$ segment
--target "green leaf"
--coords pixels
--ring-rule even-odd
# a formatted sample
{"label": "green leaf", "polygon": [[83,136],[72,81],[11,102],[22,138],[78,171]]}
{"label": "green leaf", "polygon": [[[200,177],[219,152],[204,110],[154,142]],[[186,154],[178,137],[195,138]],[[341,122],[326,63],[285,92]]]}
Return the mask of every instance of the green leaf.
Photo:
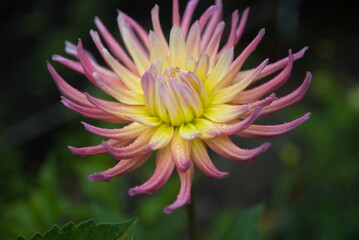
{"label": "green leaf", "polygon": [[259,204],[255,206],[240,212],[239,216],[236,219],[230,232],[229,238],[227,239],[234,240],[257,240],[261,239],[261,237],[259,231],[259,224],[262,213],[264,209],[264,205],[263,204]]}
{"label": "green leaf", "polygon": [[[77,225],[71,222],[67,224],[60,228],[59,226],[55,225],[47,232],[43,236],[37,232],[30,240],[89,240],[87,239],[96,240],[119,240],[121,239],[126,240],[130,240],[134,239],[135,232],[135,228],[137,224],[138,218],[134,218],[126,222],[118,224],[112,224],[102,223],[98,224],[92,219],[81,223]],[[18,240],[26,240],[22,237],[18,237]]]}

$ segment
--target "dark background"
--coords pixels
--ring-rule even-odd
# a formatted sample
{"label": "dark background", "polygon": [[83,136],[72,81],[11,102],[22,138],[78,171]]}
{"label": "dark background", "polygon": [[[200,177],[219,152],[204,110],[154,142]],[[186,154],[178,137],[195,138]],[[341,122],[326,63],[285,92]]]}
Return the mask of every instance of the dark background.
{"label": "dark background", "polygon": [[[230,172],[230,178],[223,180],[208,179],[197,170],[193,190],[198,221],[203,239],[215,239],[239,210],[262,201],[266,205],[259,229],[265,239],[359,239],[359,230],[357,223],[359,219],[359,155],[358,151],[359,133],[359,84],[358,79],[359,35],[358,30],[359,2],[354,0],[339,1],[277,0],[233,1],[223,0],[226,28],[223,39],[227,36],[231,13],[237,8],[241,12],[249,5],[251,9],[245,33],[235,52],[237,54],[250,42],[262,27],[266,27],[266,34],[256,51],[246,63],[245,68],[253,67],[267,57],[274,61],[286,56],[289,48],[297,51],[306,45],[310,47],[304,58],[295,63],[291,78],[276,94],[282,96],[299,86],[307,70],[313,73],[313,82],[304,100],[298,104],[264,119],[268,123],[280,123],[292,120],[309,111],[313,114],[309,121],[290,133],[270,140],[273,146],[251,164],[240,164],[212,155],[217,168]],[[151,29],[150,10],[156,2],[160,7],[160,16],[164,32],[168,37],[171,21],[171,1],[110,0],[106,1],[94,0],[24,0],[8,2],[1,7],[2,24],[1,45],[0,132],[0,187],[0,239],[14,239],[18,234],[28,237],[37,231],[44,232],[55,224],[63,224],[71,220],[77,223],[92,217],[99,221],[118,222],[136,215],[140,217],[139,232],[136,239],[180,239],[186,235],[186,209],[180,209],[169,215],[162,214],[162,208],[174,200],[179,189],[179,183],[175,174],[161,190],[151,196],[128,197],[127,189],[144,181],[151,175],[154,165],[153,159],[137,171],[107,183],[88,183],[86,175],[109,168],[115,162],[108,155],[82,158],[73,155],[67,150],[67,145],[79,146],[98,145],[102,139],[85,131],[80,123],[84,119],[59,103],[60,96],[46,68],[46,61],[51,61],[52,54],[64,54],[64,41],[68,40],[74,43],[81,37],[85,47],[99,57],[89,36],[89,29],[96,29],[92,19],[98,15],[115,36],[119,36],[116,20],[116,9],[120,9],[135,19],[146,29]],[[57,71],[69,82],[80,89],[92,92],[97,91],[85,78],[56,63],[52,63]],[[243,139],[236,139],[241,147],[257,146],[262,140],[250,141]],[[195,13],[195,19],[213,2],[201,1]],[[88,122],[104,127],[111,126],[89,120]],[[185,6],[185,0],[180,2],[182,12]]]}

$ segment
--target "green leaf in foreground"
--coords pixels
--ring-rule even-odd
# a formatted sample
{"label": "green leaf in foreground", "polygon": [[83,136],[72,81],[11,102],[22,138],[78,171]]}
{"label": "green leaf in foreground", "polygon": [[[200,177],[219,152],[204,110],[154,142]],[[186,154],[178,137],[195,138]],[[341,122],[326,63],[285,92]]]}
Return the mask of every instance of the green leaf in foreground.
{"label": "green leaf in foreground", "polygon": [[[77,225],[71,222],[67,224],[60,228],[59,226],[55,225],[47,232],[43,236],[38,233],[33,236],[30,240],[90,240],[119,240],[121,239],[126,240],[130,240],[134,239],[136,225],[137,225],[138,218],[134,218],[126,222],[118,224],[113,224],[101,223],[97,224],[93,219],[83,222]],[[26,240],[22,237],[18,237],[18,240]]]}

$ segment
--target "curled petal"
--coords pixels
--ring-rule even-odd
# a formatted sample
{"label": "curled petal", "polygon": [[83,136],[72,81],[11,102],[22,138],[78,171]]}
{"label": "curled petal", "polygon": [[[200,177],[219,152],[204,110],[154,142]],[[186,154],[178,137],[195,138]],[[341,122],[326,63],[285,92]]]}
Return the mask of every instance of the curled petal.
{"label": "curled petal", "polygon": [[[289,57],[284,58],[274,63],[268,64],[267,66],[262,72],[255,80],[256,81],[261,79],[287,66],[289,61]],[[233,81],[236,82],[240,81],[253,71],[255,69],[248,69],[250,70],[241,71],[238,73]],[[299,51],[293,54],[293,60],[295,61],[302,58],[308,48],[307,46],[305,47]]]}
{"label": "curled petal", "polygon": [[[90,155],[94,155],[105,154],[106,152],[106,151],[105,147],[101,144],[96,146],[83,147],[79,148],[71,146],[68,146],[69,149],[73,154],[78,155],[82,157]],[[123,146],[129,143],[131,141],[120,141],[112,139],[111,139],[106,142],[109,146],[118,147]]]}
{"label": "curled petal", "polygon": [[123,147],[115,147],[110,145],[106,142],[101,143],[105,148],[107,152],[113,156],[116,160],[124,159],[135,158],[145,153],[144,149],[148,144],[156,128],[149,128],[140,135],[134,142],[127,146]]}
{"label": "curled petal", "polygon": [[238,45],[237,44],[241,38],[242,35],[245,27],[246,25],[247,20],[250,8],[248,6],[243,12],[241,17],[239,25],[236,31],[236,40],[234,45]]}
{"label": "curled petal", "polygon": [[177,128],[176,128],[173,135],[171,146],[172,156],[177,168],[180,172],[186,172],[188,168],[189,168],[191,163],[190,159],[191,153],[191,143],[182,139],[179,133],[179,129]]}
{"label": "curled petal", "polygon": [[175,202],[165,208],[164,211],[167,215],[168,214],[177,209],[185,205],[190,203],[191,199],[191,190],[194,172],[194,166],[192,162],[191,161],[188,170],[184,172],[180,171],[181,170],[177,171],[180,179],[181,185],[180,191]]}
{"label": "curled petal", "polygon": [[209,102],[212,104],[217,104],[230,102],[238,97],[247,86],[251,84],[255,77],[259,75],[260,73],[268,63],[268,59],[267,59],[259,65],[253,72],[244,79],[241,81],[235,84],[225,88],[223,88],[214,93],[211,97]]}
{"label": "curled petal", "polygon": [[264,107],[262,112],[262,116],[267,115],[292,105],[302,100],[305,94],[308,89],[312,79],[312,74],[309,72],[307,72],[306,77],[301,85],[301,86],[291,93],[279,99],[274,101],[268,106]]}
{"label": "curled petal", "polygon": [[[84,70],[80,62],[74,61],[70,59],[64,57],[60,55],[53,55],[52,58],[52,60],[59,62],[64,65],[73,70],[82,74],[84,74]],[[49,71],[49,68],[48,69]]]}
{"label": "curled petal", "polygon": [[206,176],[217,178],[224,178],[228,177],[229,174],[226,172],[222,172],[217,169],[213,164],[208,155],[207,148],[205,144],[202,140],[198,139],[194,139],[192,142],[192,152],[191,156],[194,163]]}
{"label": "curled petal", "polygon": [[[235,81],[233,79],[239,71],[241,68],[243,64],[248,57],[257,47],[263,37],[265,33],[265,29],[263,27],[252,41],[243,51],[233,62],[228,73],[223,80],[223,81],[220,86],[225,86],[229,84],[233,81]],[[258,68],[257,68],[253,71],[257,71]]]}
{"label": "curled petal", "polygon": [[203,116],[214,122],[223,123],[229,122],[234,120],[236,119],[243,114],[249,111],[251,107],[251,104],[245,105],[239,105],[219,104],[215,104],[213,105],[209,105],[204,111]]}
{"label": "curled petal", "polygon": [[249,117],[239,122],[232,124],[215,124],[217,129],[223,134],[228,135],[232,135],[241,131],[242,131],[247,128],[260,116],[261,112],[261,108],[256,108],[254,110]]}
{"label": "curled petal", "polygon": [[246,129],[242,131],[237,133],[238,136],[249,138],[266,138],[278,136],[288,132],[297,127],[309,119],[311,113],[307,113],[300,118],[299,118],[290,122],[278,125],[252,125],[250,126]]}
{"label": "curled petal", "polygon": [[278,88],[279,87],[290,77],[293,64],[293,56],[291,52],[291,50],[289,50],[289,61],[287,66],[278,75],[271,80],[257,87],[242,92],[235,101],[238,103],[247,103],[255,101],[262,97],[264,95]]}
{"label": "curled petal", "polygon": [[119,129],[107,129],[96,127],[84,122],[81,122],[84,126],[86,130],[94,134],[105,137],[110,139],[123,140],[128,140],[136,138],[144,131],[148,128],[136,122],[134,122]]}
{"label": "curled petal", "polygon": [[89,176],[88,175],[88,180],[94,182],[108,182],[114,177],[122,175],[131,172],[135,170],[145,163],[151,155],[151,153],[148,153],[132,159],[128,159],[122,160],[114,166],[114,167],[102,172],[98,173],[94,173]]}
{"label": "curled petal", "polygon": [[111,115],[104,111],[100,109],[96,108],[85,107],[77,104],[69,100],[64,97],[61,97],[61,102],[67,107],[72,110],[77,112],[83,116],[84,117],[94,119],[101,120],[113,123],[127,123],[130,121],[129,120],[123,117]]}
{"label": "curled petal", "polygon": [[167,181],[171,175],[173,171],[175,166],[174,162],[172,158],[171,149],[170,145],[168,145],[168,146],[162,149],[161,149],[157,152],[156,163],[156,168],[152,177],[147,181],[143,184],[130,189],[128,192],[130,196],[133,196],[139,194],[151,194],[155,191],[162,187]]}
{"label": "curled petal", "polygon": [[248,162],[252,161],[255,157],[265,151],[270,147],[270,143],[265,143],[258,147],[253,149],[242,149],[237,146],[232,142],[228,136],[220,136],[214,139],[205,140],[205,141],[210,148],[217,153],[222,156],[226,158],[234,161],[243,162]]}

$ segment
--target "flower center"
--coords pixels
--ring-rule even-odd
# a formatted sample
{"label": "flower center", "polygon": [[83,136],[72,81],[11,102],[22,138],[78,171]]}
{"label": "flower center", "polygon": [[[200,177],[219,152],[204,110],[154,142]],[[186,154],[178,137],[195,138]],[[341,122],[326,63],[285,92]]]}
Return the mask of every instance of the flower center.
{"label": "flower center", "polygon": [[152,66],[148,72],[152,77],[142,77],[142,86],[147,106],[152,115],[159,117],[164,122],[172,124],[174,126],[179,126],[184,123],[189,123],[195,118],[201,117],[203,113],[203,86],[201,80],[192,72],[184,70],[178,67],[167,67],[161,75],[162,69],[160,66]]}

